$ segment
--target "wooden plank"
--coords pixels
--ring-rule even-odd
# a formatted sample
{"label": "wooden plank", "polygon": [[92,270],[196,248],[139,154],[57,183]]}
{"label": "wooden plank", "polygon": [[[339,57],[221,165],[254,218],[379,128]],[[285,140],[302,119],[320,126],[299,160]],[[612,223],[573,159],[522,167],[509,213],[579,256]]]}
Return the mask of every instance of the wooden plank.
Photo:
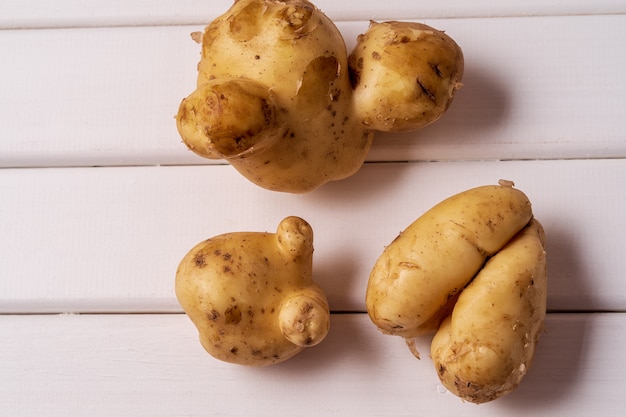
{"label": "wooden plank", "polygon": [[173,295],[173,277],[180,258],[196,243],[214,235],[234,231],[273,231],[284,216],[297,215],[309,221],[315,230],[314,276],[326,290],[334,311],[364,311],[364,294],[369,271],[384,248],[401,230],[434,204],[453,194],[475,186],[495,183],[501,178],[513,180],[532,200],[535,214],[547,229],[550,283],[549,308],[553,310],[626,310],[626,289],[622,274],[626,267],[623,254],[626,204],[626,164],[622,160],[463,162],[368,164],[354,177],[327,185],[310,194],[294,195],[267,191],[248,182],[229,166],[8,169],[0,170],[0,278],[0,312],[142,312],[181,311]]}
{"label": "wooden plank", "polygon": [[615,347],[625,345],[626,314],[553,314],[548,316],[533,366],[519,388],[508,396],[480,406],[463,402],[441,388],[428,354],[429,338],[417,340],[424,359],[417,361],[412,357],[401,339],[380,334],[364,314],[333,315],[330,334],[324,342],[279,365],[260,369],[245,368],[220,362],[207,355],[199,345],[195,329],[184,315],[96,315],[0,316],[0,375],[0,414],[13,417],[28,416],[164,416],[201,415],[224,416],[371,416],[400,416],[421,414],[431,416],[560,416],[619,415],[626,405],[623,389],[626,371],[626,357],[615,353]]}
{"label": "wooden plank", "polygon": [[[369,156],[369,161],[499,159],[622,158],[626,155],[626,118],[622,117],[626,87],[621,72],[625,55],[614,52],[626,49],[626,15],[602,16],[469,19],[450,19],[431,22],[451,34],[464,48],[466,60],[465,86],[459,93],[448,114],[435,124],[410,135],[379,135]],[[214,162],[194,156],[180,141],[173,118],[181,98],[189,93],[194,86],[199,49],[188,34],[203,27],[172,26],[168,27],[145,27],[0,31],[0,92],[0,125],[3,129],[3,139],[0,143],[0,167],[189,164],[208,164]],[[350,43],[366,28],[367,21],[341,23],[340,28]]]}
{"label": "wooden plank", "polygon": [[[0,303],[0,416],[205,416],[406,416],[560,416],[619,415],[626,406],[623,390],[626,360],[614,351],[626,342],[626,285],[623,280],[626,219],[626,121],[623,115],[626,87],[622,74],[626,41],[626,4],[622,0],[508,1],[487,0],[474,4],[457,0],[435,2],[395,0],[315,1],[337,23],[350,49],[370,19],[419,20],[445,30],[462,45],[466,60],[465,86],[442,121],[414,134],[377,136],[365,167],[355,176],[305,195],[276,194],[254,186],[221,161],[202,160],[184,149],[172,120],[180,99],[194,87],[199,48],[188,36],[229,7],[233,0],[150,1],[3,0],[0,4]],[[415,361],[401,339],[380,334],[363,311],[367,276],[383,247],[420,214],[448,195],[501,178],[511,179],[528,195],[548,234],[549,289],[546,328],[534,364],[520,388],[508,397],[480,406],[463,403],[440,386],[428,354],[429,337],[416,341],[424,359]],[[173,292],[174,271],[182,255],[198,241],[220,233],[242,230],[272,231],[286,215],[298,215],[309,221],[315,230],[314,276],[328,294],[333,312],[330,336],[321,344],[278,366],[252,370],[220,362],[203,352],[194,327],[180,309]],[[53,314],[69,312],[104,314]]]}
{"label": "wooden plank", "polygon": [[[42,0],[4,0],[0,5],[0,28],[31,28],[54,27],[115,26],[203,24],[221,14],[231,6],[233,0],[190,0],[183,2],[173,2],[165,0],[154,0],[149,2],[114,0],[103,0],[84,2],[69,0],[57,0],[53,3]],[[469,4],[461,0],[446,0],[435,2],[421,0],[409,2],[403,0],[344,2],[328,0],[314,0],[315,4],[334,20],[347,21],[352,20],[415,19],[463,17],[566,15],[612,14],[625,13],[626,8],[621,0],[573,0],[568,2],[531,0],[527,1],[509,1],[485,0],[478,3]]]}
{"label": "wooden plank", "polygon": [[[174,118],[181,96],[181,87],[188,90],[198,57],[198,46],[189,38],[190,28],[122,28],[118,29],[96,28],[98,29],[10,31],[0,32],[0,55],[5,63],[1,68],[0,89],[7,92],[0,97],[0,124],[3,128],[3,139],[0,146],[0,166],[117,165],[154,164],[167,161],[167,153],[173,154],[172,164],[193,161],[177,135]],[[175,49],[164,48],[171,35],[180,41]],[[187,71],[174,63],[191,62]],[[23,53],[27,49],[38,53]]]}

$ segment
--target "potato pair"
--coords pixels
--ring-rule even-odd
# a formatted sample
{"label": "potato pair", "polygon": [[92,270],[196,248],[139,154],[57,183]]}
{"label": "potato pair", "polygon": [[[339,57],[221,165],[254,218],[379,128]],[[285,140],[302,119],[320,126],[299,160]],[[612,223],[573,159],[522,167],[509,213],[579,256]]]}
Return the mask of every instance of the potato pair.
{"label": "potato pair", "polygon": [[512,187],[509,181],[500,185],[478,187],[453,196],[433,207],[401,233],[384,251],[372,270],[367,287],[366,306],[371,319],[383,333],[402,336],[413,349],[412,338],[436,331],[431,347],[431,356],[442,383],[450,391],[465,400],[476,403],[491,401],[510,392],[518,385],[530,366],[546,313],[547,284],[544,231],[540,223],[533,217],[530,202],[524,193]]}

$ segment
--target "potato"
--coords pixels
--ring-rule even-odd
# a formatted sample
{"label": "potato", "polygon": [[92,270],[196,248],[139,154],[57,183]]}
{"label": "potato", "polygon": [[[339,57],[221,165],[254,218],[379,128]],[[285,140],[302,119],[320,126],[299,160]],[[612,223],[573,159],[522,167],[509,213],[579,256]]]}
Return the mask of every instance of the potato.
{"label": "potato", "polygon": [[[253,151],[257,152],[273,143],[283,123],[280,119],[281,111],[274,99],[274,95],[263,86],[251,80],[234,78],[229,80],[211,81],[203,84],[186,98],[180,110],[180,131],[186,139],[188,147],[196,153],[207,158],[218,159],[240,158]],[[184,122],[200,116],[204,123],[188,123]],[[206,142],[205,137],[210,137],[212,141]]]}
{"label": "potato", "polygon": [[291,216],[281,221],[275,233],[251,232],[232,232],[213,237],[196,245],[182,259],[177,270],[175,285],[176,295],[182,307],[198,330],[201,343],[207,352],[218,359],[237,364],[252,366],[265,366],[288,360],[304,348],[317,345],[325,338],[329,330],[330,313],[325,293],[312,279],[313,234],[311,226],[302,218]]}
{"label": "potato", "polygon": [[[445,35],[419,24],[395,23],[379,26],[389,28],[384,34],[402,40],[391,45],[383,45],[385,60],[360,59],[369,38],[376,42],[375,34],[362,36],[351,75],[345,43],[334,23],[307,0],[237,0],[230,9],[207,26],[201,38],[202,51],[195,91],[181,101],[176,118],[179,134],[189,149],[205,158],[226,160],[246,178],[265,189],[294,193],[308,192],[328,182],[352,176],[361,167],[370,148],[375,130],[404,130],[420,127],[433,121],[445,111],[460,84],[463,62],[459,47]],[[388,83],[390,79],[403,88],[411,84],[411,92],[402,95]],[[399,112],[397,120],[392,120],[382,112]],[[400,70],[415,65],[416,71]],[[355,80],[357,95],[352,93]],[[397,55],[390,58],[389,51]]]}
{"label": "potato", "polygon": [[[237,0],[229,10],[206,27],[202,41],[202,54],[198,69],[197,91],[181,103],[177,117],[177,126],[183,140],[191,150],[203,157],[226,160],[245,177],[259,186],[272,190],[295,193],[308,192],[331,180],[338,180],[352,175],[360,168],[371,145],[373,133],[354,116],[346,48],[342,36],[330,19],[308,1]],[[233,79],[243,79],[254,86],[252,92],[245,90],[215,91],[221,83],[231,83]],[[223,116],[236,123],[223,130],[218,119]],[[214,104],[204,105],[203,100],[209,100]],[[203,86],[211,82],[210,89]]]}
{"label": "potato", "polygon": [[530,367],[545,317],[547,292],[546,259],[544,249],[545,235],[539,222],[533,219],[528,226],[516,235],[506,246],[490,259],[459,297],[452,313],[442,324],[432,341],[431,356],[441,381],[448,390],[465,400],[475,403],[491,401],[504,395],[516,388]]}
{"label": "potato", "polygon": [[371,319],[383,333],[404,337],[408,339],[435,331],[450,310],[455,297],[472,279],[481,268],[487,258],[499,251],[512,237],[528,223],[532,216],[531,203],[524,193],[508,185],[481,186],[460,193],[445,200],[426,212],[402,232],[383,252],[375,264],[369,278],[366,294],[366,308]]}
{"label": "potato", "polygon": [[366,125],[375,130],[393,132],[417,130],[433,122],[441,117],[451,104],[455,93],[462,85],[461,81],[464,69],[464,59],[461,48],[448,35],[425,24],[393,21],[380,23],[372,22],[367,32],[359,36],[357,44],[349,57],[349,62],[358,116]]}
{"label": "potato", "polygon": [[491,401],[508,393],[517,387],[530,366],[546,313],[547,281],[544,229],[534,217],[529,199],[523,192],[514,189],[511,181],[500,180],[499,186],[482,186],[459,193],[434,206],[403,231],[383,252],[371,272],[366,293],[366,306],[371,319],[383,333],[404,337],[413,354],[419,358],[414,337],[436,332],[431,345],[431,356],[442,384],[450,391],[464,400],[476,403]]}

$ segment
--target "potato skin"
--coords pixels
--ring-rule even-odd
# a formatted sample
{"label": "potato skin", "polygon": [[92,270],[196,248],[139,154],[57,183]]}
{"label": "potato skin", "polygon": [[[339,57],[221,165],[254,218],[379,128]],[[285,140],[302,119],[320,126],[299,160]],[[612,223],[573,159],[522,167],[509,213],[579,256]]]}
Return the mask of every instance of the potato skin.
{"label": "potato skin", "polygon": [[181,102],[176,120],[178,129],[188,148],[200,156],[211,159],[229,159],[235,157],[241,158],[252,152],[259,152],[275,143],[280,136],[285,123],[281,116],[285,113],[275,101],[275,95],[264,86],[254,81],[242,78],[226,78],[218,81],[212,80],[200,85],[197,89]]}
{"label": "potato skin", "polygon": [[446,388],[464,400],[476,403],[488,402],[507,394],[516,388],[530,367],[546,314],[547,283],[546,258],[544,249],[545,235],[540,223],[533,218],[530,224],[517,234],[504,248],[491,258],[470,284],[461,293],[451,315],[442,324],[432,341],[431,356],[441,381]]}
{"label": "potato skin", "polygon": [[[213,86],[234,79],[249,80],[266,92],[254,92],[252,103],[242,94],[223,95],[224,101],[243,126],[252,126],[250,130],[225,132],[213,123],[220,117],[220,107],[215,106],[215,111],[202,113],[194,110],[208,107],[202,105],[201,97],[212,97],[203,93],[193,93],[181,103],[177,117],[177,126],[184,143],[193,151],[206,158],[225,159],[247,179],[266,189],[292,193],[309,192],[329,181],[343,179],[355,173],[361,166],[371,146],[373,135],[354,115],[352,92],[348,71],[347,52],[343,38],[333,22],[311,3],[304,0],[275,1],[265,0],[237,0],[229,10],[206,27],[202,40],[202,55],[198,68],[197,89],[201,91],[208,82]],[[269,108],[272,114],[265,126],[258,123]],[[255,131],[262,132],[262,138],[253,138]],[[220,149],[233,149],[237,152],[224,152]],[[266,96],[268,100],[253,98]]]}
{"label": "potato skin", "polygon": [[198,330],[201,344],[209,354],[223,361],[250,366],[267,366],[287,360],[305,348],[319,344],[328,333],[330,315],[328,303],[324,292],[312,279],[313,232],[309,224],[301,218],[293,216],[283,220],[275,233],[251,232],[233,232],[213,237],[194,246],[182,259],[176,272],[175,291],[179,302]]}
{"label": "potato skin", "polygon": [[430,209],[409,226],[384,250],[371,271],[366,292],[366,307],[372,321],[383,333],[411,338],[435,331],[451,307],[450,302],[471,280],[480,269],[487,258],[497,252],[520,230],[528,223],[532,216],[531,204],[524,193],[510,186],[493,185],[479,187],[462,192],[443,201]]}
{"label": "potato skin", "polygon": [[368,30],[358,37],[358,42],[349,57],[350,72],[358,114],[365,125],[374,130],[392,132],[410,131],[419,129],[439,119],[449,107],[457,90],[463,86],[461,82],[464,70],[464,57],[461,49],[452,38],[443,32],[421,23],[392,21],[383,23],[372,22]]}
{"label": "potato skin", "polygon": [[[360,36],[356,47],[349,58],[342,35],[332,21],[308,0],[236,0],[230,9],[209,24],[201,35],[202,50],[195,91],[182,100],[176,118],[179,134],[189,149],[202,157],[225,160],[250,181],[266,189],[292,193],[307,193],[330,181],[340,180],[355,174],[363,164],[371,146],[375,131],[404,131],[418,129],[438,119],[447,109],[461,83],[464,56],[457,44],[444,33],[421,24],[397,22],[373,23],[367,33]],[[236,90],[237,80],[244,80],[249,89]]]}

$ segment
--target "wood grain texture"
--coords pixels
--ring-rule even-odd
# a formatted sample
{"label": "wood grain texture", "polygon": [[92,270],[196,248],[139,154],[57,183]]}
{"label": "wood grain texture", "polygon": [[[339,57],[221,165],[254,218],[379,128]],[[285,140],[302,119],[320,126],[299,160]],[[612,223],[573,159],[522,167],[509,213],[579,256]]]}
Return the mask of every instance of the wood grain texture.
{"label": "wood grain texture", "polygon": [[[106,0],[94,0],[87,2],[71,0],[57,0],[53,3],[40,0],[4,0],[0,5],[0,28],[38,28],[61,27],[127,26],[150,25],[155,26],[170,25],[203,24],[221,14],[232,4],[232,0],[187,0],[183,2],[173,2],[165,0],[142,1]],[[555,0],[548,1],[534,0],[517,0],[504,2],[496,0],[486,0],[471,3],[461,0],[445,0],[436,2],[421,0],[408,2],[404,0],[390,0],[383,2],[350,0],[341,2],[330,0],[315,0],[315,4],[334,21],[449,18],[468,17],[584,15],[603,14],[617,14],[626,12],[626,7],[621,0],[571,0],[567,2]]]}
{"label": "wood grain texture", "polygon": [[623,355],[606,356],[606,346],[620,346],[626,343],[625,334],[614,330],[626,326],[625,314],[550,314],[532,367],[517,391],[499,400],[479,406],[462,402],[442,388],[428,354],[430,337],[421,338],[416,342],[424,357],[419,361],[412,356],[401,339],[378,333],[365,314],[333,315],[330,334],[322,343],[279,365],[260,369],[239,367],[217,361],[204,352],[197,341],[195,329],[184,315],[90,315],[0,316],[0,356],[4,359],[0,365],[0,414],[8,416],[65,416],[70,415],[109,416],[260,416],[394,416],[427,415],[432,417],[456,415],[473,416],[590,416],[602,409],[604,415],[617,416],[626,405],[621,384],[626,363]]}
{"label": "wood grain texture", "polygon": [[371,269],[383,249],[396,235],[424,212],[446,197],[471,187],[496,183],[501,178],[513,180],[532,200],[536,217],[543,223],[548,235],[549,308],[557,310],[626,310],[626,293],[622,273],[626,269],[623,254],[626,204],[622,190],[626,188],[626,165],[623,160],[579,160],[575,161],[517,161],[366,164],[355,177],[330,184],[308,195],[293,195],[266,191],[246,181],[230,166],[63,168],[0,170],[0,234],[0,253],[4,254],[0,275],[12,278],[0,281],[0,312],[27,312],[180,311],[173,294],[173,277],[180,258],[196,243],[218,234],[234,231],[274,231],[280,219],[295,214],[310,222],[315,232],[314,276],[326,290],[334,311],[364,311],[365,286]]}
{"label": "wood grain texture", "polygon": [[[419,20],[446,31],[462,46],[466,62],[465,85],[442,120],[412,135],[377,135],[365,166],[354,176],[305,195],[273,193],[254,186],[221,161],[205,161],[187,151],[177,135],[173,117],[180,101],[194,87],[200,47],[188,36],[230,7],[231,0],[145,1],[2,0],[0,12],[0,416],[22,417],[91,416],[415,416],[621,416],[625,407],[626,363],[619,350],[626,342],[625,236],[626,226],[626,83],[622,74],[626,47],[626,5],[622,0],[522,1],[357,1],[316,0],[316,4],[337,22],[349,49],[371,20]],[[424,359],[416,361],[401,339],[380,334],[363,312],[365,285],[371,268],[386,244],[423,212],[446,197],[474,186],[494,183],[501,178],[513,180],[528,195],[548,237],[549,314],[533,367],[517,391],[497,401],[479,406],[464,403],[442,389],[428,355],[429,337],[416,341]],[[333,313],[330,334],[323,343],[282,364],[264,369],[241,368],[214,360],[201,349],[195,329],[174,298],[174,273],[179,260],[196,243],[214,235],[234,231],[273,231],[282,217],[295,214],[309,220],[315,231],[314,277],[328,294]]]}
{"label": "wood grain texture", "polygon": [[[626,91],[621,72],[623,56],[619,51],[626,50],[626,14],[595,16],[469,19],[450,19],[430,22],[454,37],[464,50],[466,65],[464,83],[447,114],[437,122],[415,133],[398,135],[379,134],[368,157],[368,161],[440,160],[622,158],[626,155],[626,118],[622,117]],[[138,27],[0,31],[0,59],[11,64],[0,66],[0,90],[9,92],[0,96],[0,124],[3,128],[3,139],[0,143],[0,167],[200,164],[223,163],[198,157],[186,149],[177,133],[174,120],[180,101],[194,89],[199,47],[188,34],[203,27],[169,26],[165,27]],[[339,27],[351,48],[357,35],[367,28],[367,21],[341,22]]]}

